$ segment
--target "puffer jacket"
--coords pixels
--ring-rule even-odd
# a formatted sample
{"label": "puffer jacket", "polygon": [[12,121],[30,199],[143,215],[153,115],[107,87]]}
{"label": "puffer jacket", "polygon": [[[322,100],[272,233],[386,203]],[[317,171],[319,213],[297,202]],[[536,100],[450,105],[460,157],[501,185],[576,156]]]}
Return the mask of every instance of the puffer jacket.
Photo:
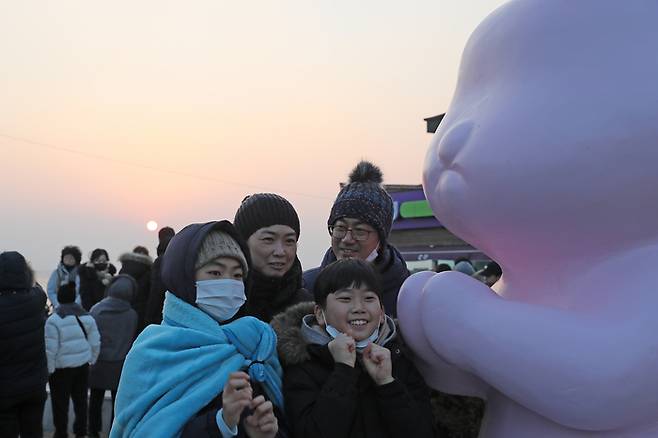
{"label": "puffer jacket", "polygon": [[91,315],[87,314],[78,317],[83,325],[87,333],[87,340],[74,315],[68,315],[63,318],[56,313],[47,318],[45,329],[46,353],[49,373],[53,373],[58,368],[71,368],[80,366],[88,363],[92,364],[96,362],[100,351],[100,335],[95,321]]}
{"label": "puffer jacket", "polygon": [[26,290],[10,290],[0,291],[0,405],[3,400],[14,399],[35,391],[44,391],[48,376],[44,342],[44,331],[46,294],[40,287],[34,287]]}
{"label": "puffer jacket", "polygon": [[328,348],[330,336],[318,326],[313,313],[314,303],[302,303],[289,308],[274,318],[271,324],[277,335],[277,349],[281,363],[284,368],[284,391],[286,414],[295,438],[429,438],[434,436],[433,431],[429,389],[411,360],[391,318],[387,318],[386,329],[380,331],[380,335],[375,343],[389,348],[391,355],[393,382],[378,387],[362,366],[359,356],[354,367],[335,362]]}

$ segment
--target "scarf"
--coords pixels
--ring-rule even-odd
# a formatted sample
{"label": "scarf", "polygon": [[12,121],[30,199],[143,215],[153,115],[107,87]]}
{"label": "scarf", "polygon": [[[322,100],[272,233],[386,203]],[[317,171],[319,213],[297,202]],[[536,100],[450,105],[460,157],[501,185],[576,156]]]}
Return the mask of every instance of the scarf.
{"label": "scarf", "polygon": [[164,308],[163,325],[150,325],[140,334],[126,358],[119,385],[115,405],[115,418],[110,434],[110,438],[151,436],[164,437],[177,437],[190,419],[217,396],[224,386],[230,373],[246,369],[253,380],[261,382],[267,395],[276,406],[283,409],[283,397],[281,391],[281,379],[282,371],[276,355],[276,335],[268,325],[252,317],[244,317],[224,325],[220,325],[204,312],[167,291]]}
{"label": "scarf", "polygon": [[78,265],[72,267],[69,271],[64,264],[60,262],[56,270],[57,274],[57,288],[67,283],[75,281],[78,271]]}
{"label": "scarf", "polygon": [[60,303],[55,312],[62,318],[71,315],[78,317],[83,316],[88,314],[88,312],[78,304],[74,302],[70,303]]}
{"label": "scarf", "polygon": [[273,316],[279,313],[289,306],[297,303],[296,298],[297,293],[302,287],[302,269],[300,261],[296,258],[290,270],[282,278],[268,277],[255,270],[250,273],[248,299],[246,305],[246,312],[247,314],[269,322]]}

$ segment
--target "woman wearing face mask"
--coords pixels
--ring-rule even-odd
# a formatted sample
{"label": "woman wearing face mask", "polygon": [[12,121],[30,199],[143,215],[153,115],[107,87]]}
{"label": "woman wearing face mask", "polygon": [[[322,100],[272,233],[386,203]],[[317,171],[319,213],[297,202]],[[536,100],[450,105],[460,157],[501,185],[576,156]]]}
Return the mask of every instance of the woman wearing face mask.
{"label": "woman wearing face mask", "polygon": [[109,256],[106,250],[101,248],[97,248],[91,252],[90,262],[79,268],[79,293],[82,307],[89,312],[91,307],[102,300],[105,296],[105,291],[111,280],[113,275],[117,272],[116,267],[109,262]]}
{"label": "woman wearing face mask", "polygon": [[318,276],[314,292],[316,304],[304,303],[292,307],[274,318],[272,325],[278,336],[278,347],[282,363],[285,368],[284,385],[286,412],[294,437],[371,438],[433,437],[431,412],[428,387],[405,352],[393,320],[383,312],[381,281],[370,263],[356,259],[347,259],[334,262],[323,269]]}
{"label": "woman wearing face mask", "polygon": [[163,282],[167,286],[162,325],[150,325],[139,335],[125,361],[116,398],[115,417],[110,436],[204,437],[208,436],[266,438],[284,436],[278,418],[283,402],[281,390],[281,370],[276,354],[276,336],[268,325],[253,317],[235,318],[246,301],[244,284],[249,268],[247,247],[229,221],[188,225],[171,240],[164,256],[161,270]]}

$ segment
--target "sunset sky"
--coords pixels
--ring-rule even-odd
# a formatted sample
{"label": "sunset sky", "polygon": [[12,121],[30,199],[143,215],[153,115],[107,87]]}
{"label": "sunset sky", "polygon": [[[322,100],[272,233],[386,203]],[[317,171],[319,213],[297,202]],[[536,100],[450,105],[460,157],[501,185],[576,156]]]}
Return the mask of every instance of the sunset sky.
{"label": "sunset sky", "polygon": [[329,242],[325,223],[339,184],[362,157],[371,160],[383,168],[385,183],[418,184],[429,138],[422,119],[446,111],[454,88],[460,55],[470,31],[503,0],[325,1],[232,2],[219,0],[178,2],[168,1],[4,1],[0,2],[0,63],[0,124],[1,182],[0,250],[19,250],[39,272],[54,270],[64,244],[80,245],[85,261],[96,246],[108,249],[112,261],[139,243],[154,252],[158,235],[145,229],[149,219],[179,229],[188,223],[231,218],[245,194],[265,191],[279,193],[291,201],[301,217],[300,258],[306,269],[318,265]]}

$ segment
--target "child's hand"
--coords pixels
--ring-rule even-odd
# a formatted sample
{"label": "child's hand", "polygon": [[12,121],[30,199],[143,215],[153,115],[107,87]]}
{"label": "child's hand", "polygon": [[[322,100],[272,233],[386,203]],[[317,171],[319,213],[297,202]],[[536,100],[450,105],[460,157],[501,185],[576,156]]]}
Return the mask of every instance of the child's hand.
{"label": "child's hand", "polygon": [[384,385],[390,383],[394,380],[392,376],[392,367],[390,350],[384,347],[378,345],[371,342],[363,351],[363,356],[362,354],[364,368],[378,386]]}
{"label": "child's hand", "polygon": [[229,428],[235,427],[239,422],[243,410],[252,403],[252,389],[249,380],[248,374],[238,371],[230,374],[229,378],[224,386],[222,394],[222,413],[224,421]]}
{"label": "child's hand", "polygon": [[356,348],[354,339],[351,336],[341,333],[333,340],[328,343],[329,350],[333,358],[335,363],[343,363],[351,367],[355,367],[356,355]]}
{"label": "child's hand", "polygon": [[262,395],[252,399],[250,406],[254,413],[245,418],[244,425],[246,434],[251,438],[271,438],[275,437],[278,431],[278,422],[273,410],[273,404],[269,401],[265,401],[265,399]]}

